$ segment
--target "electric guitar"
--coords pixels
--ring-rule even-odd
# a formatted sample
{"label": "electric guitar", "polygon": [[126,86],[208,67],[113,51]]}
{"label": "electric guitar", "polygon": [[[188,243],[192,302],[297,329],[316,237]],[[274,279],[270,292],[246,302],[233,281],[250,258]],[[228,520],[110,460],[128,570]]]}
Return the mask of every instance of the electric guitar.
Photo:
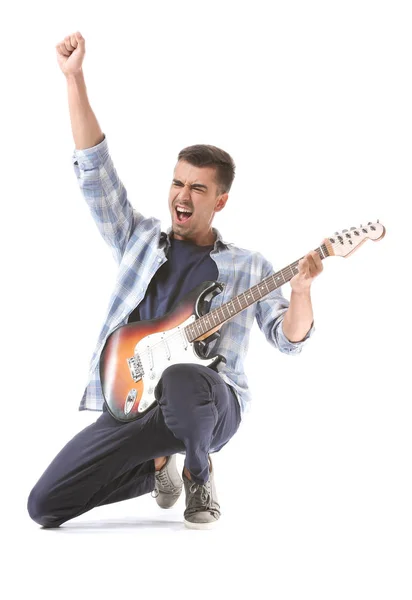
{"label": "electric guitar", "polygon": [[[212,298],[223,290],[223,284],[216,281],[205,281],[186,294],[174,309],[157,319],[134,322],[116,328],[108,337],[100,357],[100,376],[103,393],[108,410],[116,420],[127,422],[144,416],[157,401],[154,394],[154,390],[166,367],[178,363],[193,363],[202,364],[216,370],[220,362],[227,362],[223,356],[205,357],[208,344],[219,336],[220,327],[239,313],[288,281],[298,273],[299,259],[283,269],[267,277],[260,282],[209,313],[208,307]],[[368,239],[378,241],[384,237],[386,229],[379,221],[363,226],[343,230],[324,240],[320,247],[315,250],[322,260],[330,256],[348,257]]]}

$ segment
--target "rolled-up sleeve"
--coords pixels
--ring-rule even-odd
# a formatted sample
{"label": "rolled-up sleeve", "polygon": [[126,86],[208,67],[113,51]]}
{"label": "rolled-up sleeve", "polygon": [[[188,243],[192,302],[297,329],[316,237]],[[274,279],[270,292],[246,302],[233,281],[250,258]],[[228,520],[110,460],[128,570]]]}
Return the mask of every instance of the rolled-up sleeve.
{"label": "rolled-up sleeve", "polygon": [[75,168],[76,175],[80,175],[80,171],[89,171],[100,167],[106,161],[109,156],[109,153],[106,135],[104,134],[103,140],[95,146],[83,149],[74,149],[72,156],[73,164],[77,169]]}
{"label": "rolled-up sleeve", "polygon": [[311,326],[305,337],[301,340],[297,342],[293,342],[288,339],[285,335],[283,329],[283,314],[275,328],[275,334],[277,341],[278,346],[281,351],[285,353],[289,353],[294,354],[300,353],[303,347],[308,341],[311,336],[315,330],[314,321],[313,321]]}
{"label": "rolled-up sleeve", "polygon": [[[289,300],[284,297],[281,288],[277,288],[257,302],[256,311],[256,318],[259,328],[261,329],[269,343],[278,349],[283,353],[290,354],[299,354],[312,335],[315,330],[314,321],[312,323],[311,327],[303,339],[297,342],[293,342],[288,339],[284,333],[283,328],[283,322],[284,316],[289,306]],[[272,264],[261,255],[262,262],[262,279],[263,279],[275,273]]]}

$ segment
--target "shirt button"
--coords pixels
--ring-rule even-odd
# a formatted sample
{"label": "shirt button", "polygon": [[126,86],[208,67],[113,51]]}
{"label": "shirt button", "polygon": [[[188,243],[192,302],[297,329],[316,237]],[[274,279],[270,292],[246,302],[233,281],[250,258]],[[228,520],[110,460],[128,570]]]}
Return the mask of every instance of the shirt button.
{"label": "shirt button", "polygon": [[161,260],[161,257],[158,257],[158,262],[161,262],[162,258]]}

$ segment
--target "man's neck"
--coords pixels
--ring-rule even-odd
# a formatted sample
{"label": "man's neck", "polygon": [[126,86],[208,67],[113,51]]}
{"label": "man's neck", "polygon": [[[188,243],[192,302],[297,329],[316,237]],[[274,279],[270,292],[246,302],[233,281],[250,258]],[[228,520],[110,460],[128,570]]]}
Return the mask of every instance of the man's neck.
{"label": "man's neck", "polygon": [[177,238],[175,234],[172,230],[171,234],[171,238],[172,237],[176,240],[183,241],[187,241],[199,246],[205,246],[212,245],[216,242],[217,237],[211,230],[206,237],[202,238],[192,239],[194,238],[185,237],[178,235]]}

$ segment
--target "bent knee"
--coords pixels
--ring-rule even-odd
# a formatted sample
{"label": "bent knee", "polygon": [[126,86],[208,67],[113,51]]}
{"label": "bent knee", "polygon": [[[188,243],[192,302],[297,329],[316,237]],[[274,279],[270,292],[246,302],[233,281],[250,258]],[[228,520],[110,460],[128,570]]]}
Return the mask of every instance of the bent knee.
{"label": "bent knee", "polygon": [[50,506],[47,495],[41,493],[36,486],[30,492],[27,503],[27,508],[29,515],[35,522],[44,527],[58,527],[60,523],[59,519],[51,513]]}
{"label": "bent knee", "polygon": [[209,375],[211,370],[207,366],[194,363],[177,363],[171,365],[164,370],[162,374],[162,379],[170,381],[177,381],[180,383],[190,380],[194,380],[205,379]]}
{"label": "bent knee", "polygon": [[187,373],[191,373],[197,365],[193,363],[176,363],[171,365],[164,369],[162,376],[179,376]]}
{"label": "bent knee", "polygon": [[199,405],[203,406],[212,401],[214,382],[208,373],[209,369],[200,365],[189,363],[177,363],[166,368],[163,372],[162,376],[155,389],[155,396],[164,412],[165,410],[179,415],[179,419],[182,420],[189,418],[189,413],[193,413],[197,414],[197,408]]}

